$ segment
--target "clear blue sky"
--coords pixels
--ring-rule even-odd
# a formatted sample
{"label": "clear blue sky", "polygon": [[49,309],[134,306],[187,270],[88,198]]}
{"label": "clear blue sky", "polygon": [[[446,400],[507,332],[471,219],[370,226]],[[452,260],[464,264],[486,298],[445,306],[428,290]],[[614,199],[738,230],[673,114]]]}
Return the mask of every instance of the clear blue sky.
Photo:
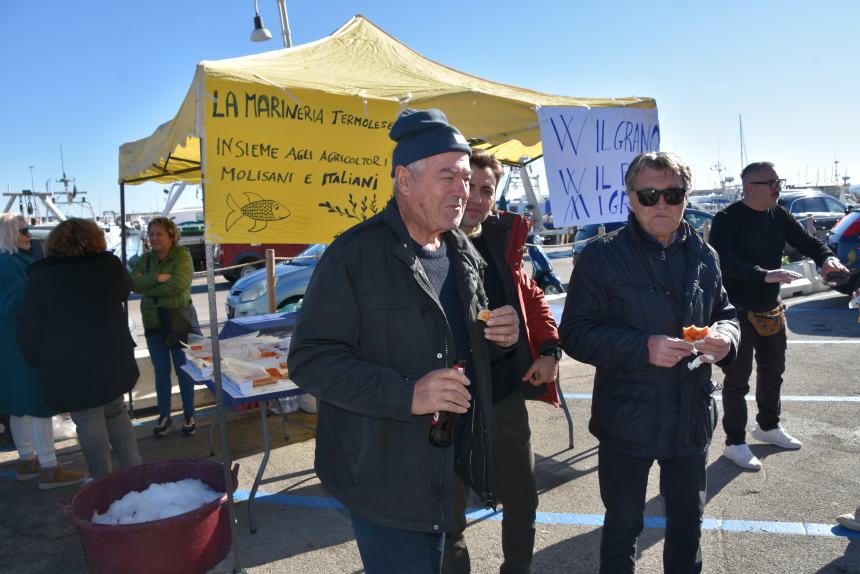
{"label": "clear blue sky", "polygon": [[[860,1],[672,1],[636,2],[604,1],[512,2],[345,2],[320,0],[287,2],[294,45],[328,35],[359,12],[413,49],[438,62],[490,79],[562,95],[604,97],[647,96],[655,98],[659,107],[663,149],[677,152],[692,165],[696,187],[714,187],[718,156],[730,176],[740,171],[738,116],[742,113],[749,160],[771,160],[791,183],[832,181],[836,159],[840,175],[850,175],[854,184],[860,183],[860,33]],[[31,188],[31,169],[36,190],[61,189],[60,145],[64,151],[66,172],[99,210],[120,208],[117,178],[118,148],[122,143],[146,137],[176,113],[199,61],[239,56],[281,48],[276,0],[259,0],[263,19],[276,38],[266,43],[251,43],[253,0],[88,0],[83,2],[4,0],[0,3],[0,48],[4,79],[0,93],[0,189],[4,192]],[[164,202],[161,184],[128,187],[128,210],[160,209]],[[193,188],[182,203],[195,203]]]}

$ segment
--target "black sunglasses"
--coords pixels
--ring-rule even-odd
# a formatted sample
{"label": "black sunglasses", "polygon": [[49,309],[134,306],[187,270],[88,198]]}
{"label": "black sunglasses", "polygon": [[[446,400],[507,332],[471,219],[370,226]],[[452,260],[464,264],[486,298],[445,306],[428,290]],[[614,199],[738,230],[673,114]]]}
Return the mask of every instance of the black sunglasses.
{"label": "black sunglasses", "polygon": [[23,227],[19,229],[19,233],[22,235],[29,235],[30,233],[30,228],[28,227]]}
{"label": "black sunglasses", "polygon": [[639,203],[644,206],[653,206],[657,204],[661,195],[662,195],[668,205],[680,205],[684,200],[687,190],[683,188],[673,188],[661,189],[647,188],[649,189],[636,190],[635,192]]}
{"label": "black sunglasses", "polygon": [[754,181],[749,183],[753,184],[762,185],[767,185],[773,192],[784,187],[786,183],[786,179],[771,179],[764,181]]}

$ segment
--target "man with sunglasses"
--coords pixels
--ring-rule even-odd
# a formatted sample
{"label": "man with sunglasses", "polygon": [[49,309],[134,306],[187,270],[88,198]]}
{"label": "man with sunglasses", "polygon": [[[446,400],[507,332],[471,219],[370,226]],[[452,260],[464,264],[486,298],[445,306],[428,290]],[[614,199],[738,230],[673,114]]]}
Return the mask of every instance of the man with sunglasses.
{"label": "man with sunglasses", "polygon": [[[624,178],[631,210],[626,227],[616,235],[587,245],[574,265],[559,331],[564,351],[577,360],[596,366],[589,431],[599,439],[598,475],[601,497],[606,509],[600,549],[600,573],[634,573],[637,538],[642,529],[648,474],[655,460],[661,466],[660,483],[667,519],[663,558],[664,572],[701,572],[701,523],[705,500],[707,451],[717,420],[716,404],[712,396],[711,363],[722,364],[733,360],[740,331],[722,281],[716,254],[682,218],[691,179],[690,168],[676,155],[663,152],[646,152],[633,159]],[[682,339],[682,328],[691,325],[711,327],[706,337],[694,345]],[[703,356],[704,364],[690,370],[694,349]]]}
{"label": "man with sunglasses", "polygon": [[749,385],[754,353],[757,364],[756,399],[758,410],[755,425],[751,433],[753,438],[786,449],[799,449],[803,445],[780,425],[780,393],[785,367],[786,336],[785,323],[780,295],[780,284],[802,277],[799,273],[781,268],[784,246],[788,243],[821,266],[822,276],[831,271],[848,271],[821,241],[808,233],[777,201],[785,180],[779,178],[771,162],[756,162],[745,167],[741,174],[744,197],[715,216],[710,237],[711,243],[719,254],[726,287],[732,304],[737,308],[741,329],[741,343],[736,361],[724,368],[723,406],[724,410],[723,426],[726,434],[724,456],[742,468],[755,471],[760,470],[762,465],[746,443],[747,408],[745,398],[750,389]]}

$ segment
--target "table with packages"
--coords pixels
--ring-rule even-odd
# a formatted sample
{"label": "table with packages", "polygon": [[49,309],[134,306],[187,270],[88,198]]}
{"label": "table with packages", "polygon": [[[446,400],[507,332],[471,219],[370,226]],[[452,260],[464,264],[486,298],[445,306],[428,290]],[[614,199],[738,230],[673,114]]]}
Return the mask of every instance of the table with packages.
{"label": "table with packages", "polygon": [[[255,496],[261,482],[269,459],[271,447],[267,422],[267,415],[270,404],[283,416],[285,435],[288,440],[286,413],[281,404],[281,399],[300,395],[305,393],[290,380],[280,380],[276,383],[254,388],[237,382],[222,373],[223,408],[256,404],[261,418],[263,451],[263,456],[257,471],[248,500],[248,509],[249,523],[251,534],[256,532],[253,515],[253,507]],[[288,338],[295,326],[297,313],[285,313],[232,319],[227,322],[219,335],[219,341],[257,332],[282,338]],[[212,393],[216,394],[215,384],[210,371],[203,371],[190,360],[181,368],[198,384],[204,384]],[[213,436],[215,425],[209,425],[209,440],[210,456],[214,455]]]}

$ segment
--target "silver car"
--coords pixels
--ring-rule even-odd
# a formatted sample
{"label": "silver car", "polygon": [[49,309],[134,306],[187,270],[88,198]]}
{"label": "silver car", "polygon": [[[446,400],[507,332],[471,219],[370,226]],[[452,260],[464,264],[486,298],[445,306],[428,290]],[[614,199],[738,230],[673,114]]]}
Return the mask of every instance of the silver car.
{"label": "silver car", "polygon": [[[278,311],[293,311],[299,308],[316,265],[328,244],[313,244],[294,258],[275,266],[275,298]],[[261,269],[240,279],[232,286],[226,302],[228,318],[268,314],[268,299],[266,285],[266,269]]]}

